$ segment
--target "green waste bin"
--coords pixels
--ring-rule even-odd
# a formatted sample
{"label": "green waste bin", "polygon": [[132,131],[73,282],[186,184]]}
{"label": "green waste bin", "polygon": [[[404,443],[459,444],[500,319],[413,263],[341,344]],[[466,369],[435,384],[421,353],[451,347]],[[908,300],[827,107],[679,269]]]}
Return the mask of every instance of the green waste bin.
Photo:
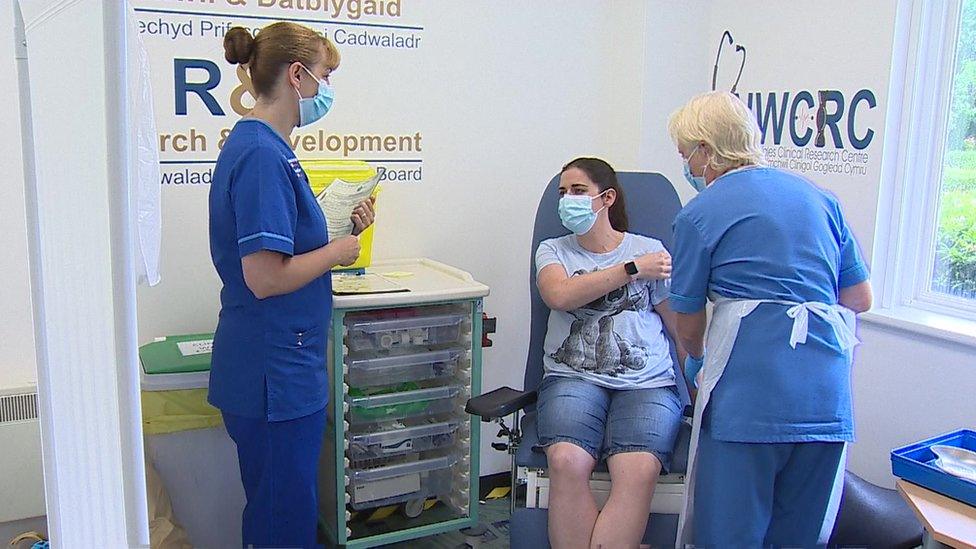
{"label": "green waste bin", "polygon": [[244,494],[240,479],[235,445],[224,428],[220,412],[206,401],[213,335],[208,333],[164,337],[140,347],[143,426],[147,459],[153,464],[171,501],[174,517],[185,529],[190,542],[197,547],[241,547],[241,510],[244,506]]}

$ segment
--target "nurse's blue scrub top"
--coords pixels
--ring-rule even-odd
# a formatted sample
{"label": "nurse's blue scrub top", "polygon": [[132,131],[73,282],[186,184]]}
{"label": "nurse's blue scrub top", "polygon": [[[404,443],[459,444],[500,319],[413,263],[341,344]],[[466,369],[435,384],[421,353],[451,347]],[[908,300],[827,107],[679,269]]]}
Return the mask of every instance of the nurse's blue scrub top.
{"label": "nurse's blue scrub top", "polygon": [[[671,308],[684,314],[702,311],[709,291],[732,298],[785,300],[795,302],[814,301],[837,304],[840,289],[866,281],[868,272],[836,199],[800,176],[784,170],[758,167],[739,170],[720,177],[684,207],[675,220]],[[792,321],[786,314],[787,305],[763,304],[743,320],[727,368],[712,394],[705,420],[715,440],[751,442],[853,441],[853,429],[850,370],[847,353],[842,352],[830,324],[810,313],[808,341],[792,349],[789,344]]]}
{"label": "nurse's blue scrub top", "polygon": [[309,252],[328,243],[326,220],[312,193],[305,174],[288,144],[270,125],[258,119],[242,119],[232,129],[217,160],[210,195],[210,242],[212,259],[222,281],[221,308],[213,348],[208,401],[222,411],[236,415],[278,421],[299,418],[322,409],[328,402],[328,382],[325,363],[326,342],[332,303],[331,278],[328,273],[292,293],[258,300],[244,282],[241,258],[264,249],[291,256]]}

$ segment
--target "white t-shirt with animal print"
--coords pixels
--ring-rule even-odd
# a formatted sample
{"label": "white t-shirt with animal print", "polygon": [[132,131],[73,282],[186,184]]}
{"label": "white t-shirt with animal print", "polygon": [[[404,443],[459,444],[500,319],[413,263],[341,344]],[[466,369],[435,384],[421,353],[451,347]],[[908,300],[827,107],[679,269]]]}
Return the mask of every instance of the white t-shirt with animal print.
{"label": "white t-shirt with animal print", "polygon": [[[608,388],[617,389],[654,388],[675,385],[673,365],[662,321],[652,307],[667,299],[671,279],[661,280],[636,280],[571,312],[551,310],[544,347],[544,374],[580,378]],[[626,232],[623,241],[616,249],[606,253],[595,253],[584,249],[573,234],[542,241],[536,253],[536,272],[551,264],[561,264],[570,277],[608,268],[634,259],[644,254],[665,250],[659,240]]]}

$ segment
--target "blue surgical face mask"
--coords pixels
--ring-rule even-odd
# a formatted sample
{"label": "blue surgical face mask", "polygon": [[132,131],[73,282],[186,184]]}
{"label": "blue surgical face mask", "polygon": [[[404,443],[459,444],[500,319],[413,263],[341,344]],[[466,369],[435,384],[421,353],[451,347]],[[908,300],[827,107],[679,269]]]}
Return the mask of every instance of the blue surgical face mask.
{"label": "blue surgical face mask", "polygon": [[302,127],[315,122],[319,120],[329,112],[334,101],[334,92],[331,86],[325,80],[320,80],[308,69],[303,65],[301,65],[304,70],[317,81],[319,85],[316,95],[310,98],[302,98],[300,91],[296,87],[296,92],[299,96],[299,112],[300,118],[298,126]]}
{"label": "blue surgical face mask", "polygon": [[697,145],[687,159],[683,159],[683,166],[684,176],[686,179],[697,192],[703,191],[707,185],[704,176],[704,170],[702,176],[696,176],[692,174],[689,162],[691,157],[700,149]]}
{"label": "blue surgical face mask", "polygon": [[598,215],[605,207],[597,211],[592,211],[592,201],[606,193],[608,189],[595,196],[583,195],[572,195],[566,194],[559,199],[558,212],[563,226],[577,235],[581,235],[585,234],[591,230],[596,221]]}

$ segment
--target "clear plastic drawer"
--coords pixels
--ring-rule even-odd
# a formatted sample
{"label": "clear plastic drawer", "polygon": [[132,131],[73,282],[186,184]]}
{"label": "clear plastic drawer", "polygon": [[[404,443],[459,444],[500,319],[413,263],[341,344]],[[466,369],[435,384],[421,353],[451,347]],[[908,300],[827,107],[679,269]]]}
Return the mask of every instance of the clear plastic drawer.
{"label": "clear plastic drawer", "polygon": [[403,355],[355,359],[347,359],[348,370],[347,383],[354,387],[368,387],[449,377],[456,372],[459,360],[464,354],[463,350],[454,349],[448,350],[416,353]]}
{"label": "clear plastic drawer", "polygon": [[353,434],[349,435],[349,447],[348,456],[350,460],[355,461],[408,454],[449,447],[456,442],[459,423],[452,421],[427,423],[421,425],[392,428],[383,427],[376,431],[367,433]]}
{"label": "clear plastic drawer", "polygon": [[[359,396],[352,394],[348,397],[349,409],[349,422],[354,425],[412,418],[428,417],[453,412],[456,406],[455,399],[462,391],[462,387],[458,385],[447,386]],[[414,384],[404,384],[410,386]]]}
{"label": "clear plastic drawer", "polygon": [[349,473],[350,483],[347,490],[350,496],[352,506],[355,510],[391,505],[408,501],[445,495],[452,490],[452,467],[460,460],[456,454],[450,454],[445,456],[399,463],[368,469],[351,469]]}
{"label": "clear plastic drawer", "polygon": [[358,315],[347,319],[346,324],[347,331],[346,344],[352,352],[371,351],[389,351],[401,349],[424,349],[457,343],[461,336],[461,328],[467,316],[463,314],[438,314],[436,315],[386,319],[381,316]]}

